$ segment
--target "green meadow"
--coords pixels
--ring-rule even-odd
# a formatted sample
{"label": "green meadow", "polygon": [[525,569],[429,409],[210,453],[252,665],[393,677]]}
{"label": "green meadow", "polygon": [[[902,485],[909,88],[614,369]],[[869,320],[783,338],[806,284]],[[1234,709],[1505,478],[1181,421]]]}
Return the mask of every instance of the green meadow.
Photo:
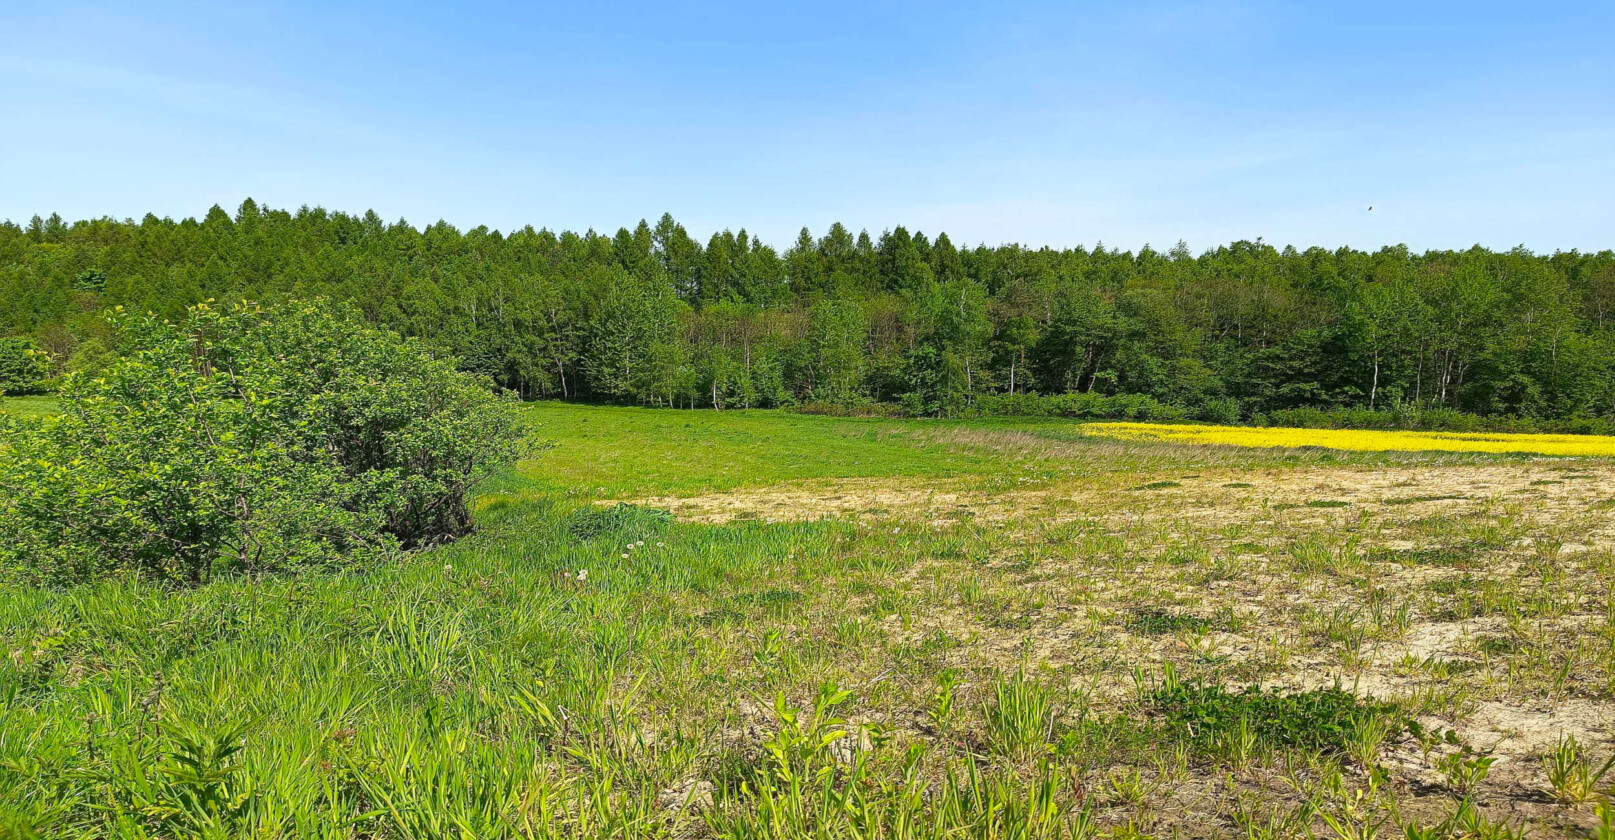
{"label": "green meadow", "polygon": [[[811,478],[934,477],[980,474],[997,470],[991,453],[967,451],[929,441],[924,434],[936,425],[915,421],[798,415],[775,411],[691,411],[670,413],[655,409],[581,406],[540,402],[531,409],[536,436],[555,448],[519,469],[521,479],[537,490],[609,495],[709,492]],[[1019,424],[1032,429],[1070,429],[1070,423],[1036,421]],[[1004,422],[978,421],[977,426],[1000,425]]]}
{"label": "green meadow", "polygon": [[43,417],[53,413],[59,409],[55,400],[49,397],[0,397],[0,411],[23,417]]}
{"label": "green meadow", "polygon": [[[1590,836],[1605,830],[1615,666],[1615,463],[1605,459],[1274,451],[1091,439],[1063,420],[934,421],[821,417],[785,413],[611,408],[537,403],[526,409],[545,449],[481,489],[475,534],[362,573],[223,579],[186,591],[121,580],[66,589],[0,588],[0,836],[428,838],[553,837],[1455,837]],[[48,399],[7,399],[0,410],[38,416],[53,410]]]}

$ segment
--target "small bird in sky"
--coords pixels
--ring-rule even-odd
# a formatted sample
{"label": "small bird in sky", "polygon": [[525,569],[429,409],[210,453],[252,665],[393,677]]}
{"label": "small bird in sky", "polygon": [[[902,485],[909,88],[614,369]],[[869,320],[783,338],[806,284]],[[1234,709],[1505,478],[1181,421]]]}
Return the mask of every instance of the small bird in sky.
{"label": "small bird in sky", "polygon": [[1371,204],[1370,206],[1366,207],[1368,212],[1372,212],[1374,208]]}

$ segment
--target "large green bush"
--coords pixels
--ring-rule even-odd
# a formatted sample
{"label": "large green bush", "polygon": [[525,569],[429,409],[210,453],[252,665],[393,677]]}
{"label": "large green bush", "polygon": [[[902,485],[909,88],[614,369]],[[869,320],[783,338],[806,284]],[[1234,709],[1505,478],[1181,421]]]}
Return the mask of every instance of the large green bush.
{"label": "large green bush", "polygon": [[45,380],[49,375],[49,364],[34,342],[26,338],[0,338],[0,395],[14,395],[40,393],[44,390]]}
{"label": "large green bush", "polygon": [[522,440],[516,406],[483,379],[466,374],[413,341],[369,328],[351,312],[319,302],[276,306],[194,307],[181,324],[115,312],[123,355],[100,374],[71,373],[62,381],[59,417],[0,422],[0,529],[0,568],[8,579],[40,583],[71,583],[118,573],[195,584],[223,570],[252,574],[364,564],[397,550],[450,539],[471,528],[470,489],[478,480],[517,458]]}
{"label": "large green bush", "polygon": [[1049,395],[1024,394],[983,396],[976,399],[975,409],[978,414],[992,416],[1035,416],[1098,420],[1107,419],[1165,422],[1184,420],[1187,412],[1181,407],[1160,402],[1146,395],[1136,394],[1105,395],[1094,393],[1069,393]]}

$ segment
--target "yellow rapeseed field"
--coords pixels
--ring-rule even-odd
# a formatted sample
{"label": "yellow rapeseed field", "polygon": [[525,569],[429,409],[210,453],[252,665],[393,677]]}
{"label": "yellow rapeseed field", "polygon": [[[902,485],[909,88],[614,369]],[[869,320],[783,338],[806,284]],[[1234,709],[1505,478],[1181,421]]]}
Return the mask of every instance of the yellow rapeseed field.
{"label": "yellow rapeseed field", "polygon": [[1198,444],[1217,444],[1250,447],[1297,447],[1314,446],[1345,450],[1382,451],[1428,451],[1433,450],[1502,453],[1527,453],[1562,456],[1615,456],[1615,437],[1581,435],[1428,432],[1177,425],[1122,422],[1086,423],[1082,429],[1089,434],[1122,439],[1163,441]]}

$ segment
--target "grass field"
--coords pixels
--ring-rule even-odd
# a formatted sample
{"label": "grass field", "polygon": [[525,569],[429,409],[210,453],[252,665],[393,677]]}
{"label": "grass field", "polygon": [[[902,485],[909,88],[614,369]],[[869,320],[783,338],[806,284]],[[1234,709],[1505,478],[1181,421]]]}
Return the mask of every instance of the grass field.
{"label": "grass field", "polygon": [[55,399],[48,397],[0,397],[0,412],[5,412],[21,416],[32,416],[36,417],[49,415],[57,410],[57,405]]}
{"label": "grass field", "polygon": [[[544,405],[530,408],[537,433],[555,446],[485,489],[478,534],[365,575],[223,582],[181,593],[121,582],[63,592],[0,589],[0,834],[58,837],[1191,837],[1585,837],[1598,830],[1615,725],[1615,460],[1591,458],[1259,448],[1093,437],[1074,423],[1050,420],[942,422]],[[50,410],[44,402],[11,400],[3,409]]]}

